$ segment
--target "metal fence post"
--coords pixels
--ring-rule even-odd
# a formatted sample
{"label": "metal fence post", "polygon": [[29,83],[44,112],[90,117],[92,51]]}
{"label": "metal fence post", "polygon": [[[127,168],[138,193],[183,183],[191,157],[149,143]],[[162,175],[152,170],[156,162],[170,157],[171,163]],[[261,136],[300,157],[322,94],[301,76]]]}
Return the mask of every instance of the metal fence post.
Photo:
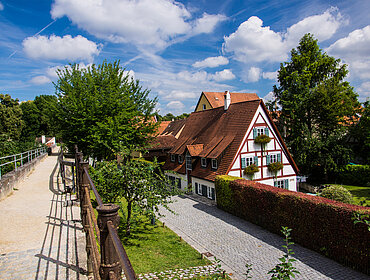
{"label": "metal fence post", "polygon": [[118,229],[120,219],[118,214],[119,206],[114,204],[105,204],[97,206],[98,216],[98,225],[100,233],[100,249],[101,255],[100,276],[102,280],[106,280],[110,279],[108,274],[114,274],[116,279],[120,279],[122,268],[119,261],[119,258],[116,251],[110,234],[107,226],[107,222],[110,221],[112,222],[114,227]]}
{"label": "metal fence post", "polygon": [[15,154],[14,156],[14,165],[16,171],[17,169],[16,156]]}
{"label": "metal fence post", "polygon": [[21,168],[23,165],[23,153],[21,153]]}

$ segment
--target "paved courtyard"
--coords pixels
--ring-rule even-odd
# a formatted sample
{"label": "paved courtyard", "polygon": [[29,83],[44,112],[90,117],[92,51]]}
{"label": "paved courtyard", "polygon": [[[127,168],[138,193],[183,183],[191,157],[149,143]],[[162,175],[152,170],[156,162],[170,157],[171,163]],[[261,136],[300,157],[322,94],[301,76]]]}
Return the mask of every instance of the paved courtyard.
{"label": "paved courtyard", "polygon": [[[246,270],[245,265],[247,263],[252,264],[252,279],[269,279],[267,272],[273,268],[279,261],[278,258],[283,255],[282,246],[284,242],[280,236],[271,233],[253,224],[238,218],[219,209],[208,202],[201,202],[195,194],[191,196],[180,196],[175,198],[176,202],[170,205],[177,215],[172,214],[165,210],[162,211],[166,216],[160,219],[170,228],[183,238],[187,242],[201,253],[209,252],[218,259],[220,259],[223,267],[228,273],[232,273],[232,278],[237,279],[245,279],[244,274]],[[294,257],[298,260],[295,264],[301,274],[295,279],[304,279],[311,280],[315,279],[355,280],[370,279],[370,277],[343,266],[317,253],[297,245],[291,247],[295,253]]]}
{"label": "paved courtyard", "polygon": [[70,203],[72,196],[64,194],[64,187],[58,176],[57,156],[49,156],[41,161],[27,178],[17,186],[17,190],[4,200],[0,201],[0,279],[30,279],[34,280],[43,279],[87,279],[86,270],[85,238],[81,228],[79,206]]}

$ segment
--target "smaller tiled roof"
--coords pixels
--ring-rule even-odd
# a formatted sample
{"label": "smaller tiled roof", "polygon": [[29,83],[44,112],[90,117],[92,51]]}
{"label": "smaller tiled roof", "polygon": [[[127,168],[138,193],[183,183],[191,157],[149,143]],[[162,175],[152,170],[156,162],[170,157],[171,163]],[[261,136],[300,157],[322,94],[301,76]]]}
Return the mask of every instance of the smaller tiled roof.
{"label": "smaller tiled roof", "polygon": [[185,124],[186,120],[187,119],[181,119],[179,120],[171,121],[164,130],[161,134],[162,135],[172,135],[176,137],[177,138],[179,138],[179,134],[180,135],[183,128]]}
{"label": "smaller tiled roof", "polygon": [[228,135],[224,137],[213,150],[209,153],[207,157],[210,158],[214,158],[214,159],[219,157],[224,150],[230,145],[234,138],[234,135]]}
{"label": "smaller tiled roof", "polygon": [[171,122],[172,121],[161,121],[159,125],[157,134],[159,135],[162,134],[162,133],[167,127]]}
{"label": "smaller tiled roof", "polygon": [[[203,93],[212,107],[212,108],[216,108],[224,106],[224,98],[225,92],[203,92]],[[237,103],[246,101],[259,100],[258,94],[254,93],[246,93],[230,92],[231,103]]]}
{"label": "smaller tiled roof", "polygon": [[172,135],[162,135],[158,136],[151,142],[149,150],[167,149],[171,149],[174,146],[176,145],[177,139]]}
{"label": "smaller tiled roof", "polygon": [[201,144],[198,144],[194,145],[187,145],[186,147],[189,152],[191,156],[198,156],[203,150],[203,146],[205,145]]}

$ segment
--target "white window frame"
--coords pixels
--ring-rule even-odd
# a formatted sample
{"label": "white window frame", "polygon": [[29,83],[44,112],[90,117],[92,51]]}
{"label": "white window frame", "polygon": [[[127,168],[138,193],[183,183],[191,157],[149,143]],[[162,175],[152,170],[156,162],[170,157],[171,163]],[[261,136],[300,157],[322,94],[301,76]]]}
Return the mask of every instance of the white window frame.
{"label": "white window frame", "polygon": [[203,167],[207,167],[207,159],[205,158],[201,158],[201,166]]}
{"label": "white window frame", "polygon": [[245,160],[245,165],[246,167],[252,164],[254,164],[254,157],[246,157]]}
{"label": "white window frame", "polygon": [[212,169],[217,169],[218,168],[218,164],[217,159],[212,159],[211,161],[211,165]]}
{"label": "white window frame", "polygon": [[256,127],[256,137],[260,136],[261,135],[265,134],[265,127]]}
{"label": "white window frame", "polygon": [[278,162],[278,154],[270,154],[270,163],[273,163]]}
{"label": "white window frame", "polygon": [[213,189],[209,186],[207,186],[207,198],[212,199],[212,190],[210,189]]}
{"label": "white window frame", "polygon": [[181,164],[183,163],[183,156],[182,155],[178,155],[178,163]]}
{"label": "white window frame", "polygon": [[185,157],[186,169],[188,170],[192,170],[192,158],[190,154],[188,152]]}
{"label": "white window frame", "polygon": [[171,154],[171,160],[170,158],[171,162],[175,162],[175,154]]}
{"label": "white window frame", "polygon": [[199,195],[202,195],[202,188],[200,183],[196,183],[198,184],[197,194]]}
{"label": "white window frame", "polygon": [[284,180],[277,180],[276,183],[276,187],[284,189]]}

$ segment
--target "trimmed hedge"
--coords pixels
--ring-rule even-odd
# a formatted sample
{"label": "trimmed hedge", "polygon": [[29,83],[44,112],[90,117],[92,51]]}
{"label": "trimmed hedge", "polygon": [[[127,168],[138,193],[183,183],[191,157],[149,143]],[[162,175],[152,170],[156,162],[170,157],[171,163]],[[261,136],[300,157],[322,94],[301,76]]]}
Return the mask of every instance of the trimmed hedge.
{"label": "trimmed hedge", "polygon": [[240,177],[236,177],[227,175],[218,175],[220,176],[216,176],[215,180],[216,192],[217,205],[223,205],[223,210],[227,211],[231,210],[233,208],[231,204],[232,200],[232,194],[229,185],[229,183],[235,180],[242,179],[244,179]]}
{"label": "trimmed hedge", "polygon": [[355,212],[370,214],[370,208],[342,203],[324,198],[278,188],[247,180],[215,180],[218,207],[232,214],[240,217],[279,235],[281,226],[286,226],[292,229],[292,239],[301,245],[318,252],[334,260],[370,275],[370,232],[364,224],[354,224],[352,218]]}
{"label": "trimmed hedge", "polygon": [[346,165],[338,172],[337,176],[339,180],[342,184],[349,185],[363,186],[370,187],[370,165]]}

